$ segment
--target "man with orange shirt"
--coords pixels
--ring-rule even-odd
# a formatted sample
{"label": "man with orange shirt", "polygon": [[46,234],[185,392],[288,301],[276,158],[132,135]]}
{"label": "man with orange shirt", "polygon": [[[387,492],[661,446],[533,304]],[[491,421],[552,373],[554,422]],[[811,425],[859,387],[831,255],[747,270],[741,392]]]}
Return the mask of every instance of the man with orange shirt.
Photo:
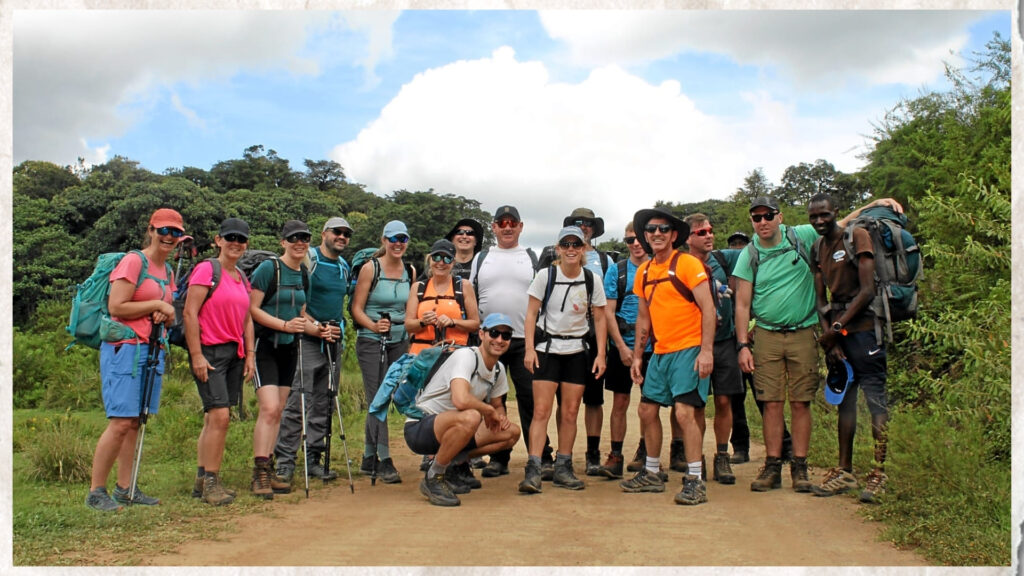
{"label": "man with orange shirt", "polygon": [[[675,406],[675,416],[683,432],[688,472],[683,478],[683,489],[674,497],[677,504],[696,505],[707,501],[706,488],[702,478],[702,450],[705,425],[704,409],[709,391],[712,368],[716,314],[709,273],[704,263],[692,256],[678,251],[689,235],[689,226],[668,212],[656,208],[640,210],[634,216],[634,229],[646,251],[653,254],[653,259],[641,265],[635,276],[633,291],[639,298],[633,363],[630,371],[634,382],[642,383],[642,396],[639,411],[647,450],[646,465],[634,477],[619,484],[625,492],[664,492],[664,483],[660,477],[660,453],[663,432],[659,414],[660,407]],[[645,376],[642,372],[642,355],[648,341],[654,338],[654,353]]]}

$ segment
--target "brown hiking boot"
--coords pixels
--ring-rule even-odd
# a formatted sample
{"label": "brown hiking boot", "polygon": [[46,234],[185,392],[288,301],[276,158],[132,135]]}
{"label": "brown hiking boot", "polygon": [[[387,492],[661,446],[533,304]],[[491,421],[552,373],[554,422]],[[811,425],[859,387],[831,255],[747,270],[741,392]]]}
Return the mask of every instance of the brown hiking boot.
{"label": "brown hiking boot", "polygon": [[[203,498],[205,480],[205,476],[197,476],[194,481],[193,490],[191,494],[192,498],[201,499]],[[237,497],[237,492],[221,485],[223,490],[229,495],[233,497]]]}
{"label": "brown hiking boot", "polygon": [[812,491],[813,485],[810,481],[808,475],[808,466],[805,458],[794,458],[790,465],[792,483],[794,491],[800,493],[808,493]]}
{"label": "brown hiking boot", "polygon": [[219,481],[219,476],[207,474],[204,479],[203,496],[203,500],[212,505],[217,506],[228,504],[234,501],[235,497],[229,494]]}
{"label": "brown hiking boot", "polygon": [[714,458],[713,464],[714,468],[713,473],[713,479],[719,483],[728,485],[735,484],[736,478],[731,469],[729,454],[726,452],[717,452]]}
{"label": "brown hiking boot", "polygon": [[605,462],[600,468],[600,475],[601,475],[609,479],[621,479],[623,475],[624,458],[622,454],[609,453]]}
{"label": "brown hiking boot", "polygon": [[646,455],[647,455],[645,446],[641,441],[631,461],[627,466],[627,470],[631,472],[637,472],[646,467]]}
{"label": "brown hiking boot", "polygon": [[751,484],[751,491],[765,492],[773,489],[777,489],[781,487],[781,469],[782,463],[779,458],[772,458],[766,457],[765,463],[759,471],[757,478]]}
{"label": "brown hiking boot", "polygon": [[270,468],[269,461],[263,463],[254,465],[253,470],[253,475],[251,483],[251,491],[253,495],[267,499],[273,499],[273,492],[270,478],[272,474]]}

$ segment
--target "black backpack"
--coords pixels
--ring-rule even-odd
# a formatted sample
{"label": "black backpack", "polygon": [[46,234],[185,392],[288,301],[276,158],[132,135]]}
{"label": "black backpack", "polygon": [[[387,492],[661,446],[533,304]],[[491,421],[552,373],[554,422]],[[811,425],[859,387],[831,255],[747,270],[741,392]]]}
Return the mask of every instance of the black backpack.
{"label": "black backpack", "polygon": [[[584,275],[584,281],[566,281],[556,282],[557,270],[556,265],[549,265],[548,270],[548,277],[537,320],[544,316],[544,328],[535,325],[535,337],[534,344],[547,341],[545,352],[549,351],[551,339],[563,339],[567,340],[583,338],[585,352],[588,347],[587,341],[595,332],[592,308],[592,299],[594,287],[594,273],[586,268],[582,268]],[[581,284],[585,285],[587,296],[587,310],[588,334],[581,336],[564,336],[551,334],[546,331],[546,318],[545,314],[547,305],[556,284],[566,285],[567,287],[563,303],[572,286]]]}
{"label": "black backpack", "polygon": [[[182,278],[174,297],[173,305],[175,309],[175,321],[167,332],[167,339],[169,343],[183,348],[187,348],[183,318],[183,313],[189,287],[191,276],[195,269],[193,265]],[[217,258],[209,258],[204,260],[212,265],[212,274],[211,285],[205,296],[200,310],[212,296],[219,284],[222,276],[222,266]],[[241,278],[247,289],[251,289],[247,275],[239,268]]]}

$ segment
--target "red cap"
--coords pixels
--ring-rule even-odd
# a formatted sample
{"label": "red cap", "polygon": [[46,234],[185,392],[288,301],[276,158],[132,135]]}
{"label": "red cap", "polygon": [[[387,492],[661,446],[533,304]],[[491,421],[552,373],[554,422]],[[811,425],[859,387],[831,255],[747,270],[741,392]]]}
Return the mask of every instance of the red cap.
{"label": "red cap", "polygon": [[184,231],[183,217],[177,211],[167,208],[162,208],[155,211],[151,217],[149,224],[155,228],[170,227]]}

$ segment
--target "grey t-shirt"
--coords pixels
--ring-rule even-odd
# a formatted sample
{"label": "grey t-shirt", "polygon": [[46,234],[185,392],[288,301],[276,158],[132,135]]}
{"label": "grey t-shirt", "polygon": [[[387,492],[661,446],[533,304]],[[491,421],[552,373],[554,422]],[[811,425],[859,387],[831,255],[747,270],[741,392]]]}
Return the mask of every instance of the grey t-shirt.
{"label": "grey t-shirt", "polygon": [[426,414],[438,414],[457,409],[452,401],[451,381],[457,378],[469,381],[471,395],[487,404],[493,399],[508,393],[508,383],[505,370],[500,362],[496,362],[494,370],[488,370],[476,347],[468,347],[456,350],[443,364],[424,388],[417,400],[417,407]]}

